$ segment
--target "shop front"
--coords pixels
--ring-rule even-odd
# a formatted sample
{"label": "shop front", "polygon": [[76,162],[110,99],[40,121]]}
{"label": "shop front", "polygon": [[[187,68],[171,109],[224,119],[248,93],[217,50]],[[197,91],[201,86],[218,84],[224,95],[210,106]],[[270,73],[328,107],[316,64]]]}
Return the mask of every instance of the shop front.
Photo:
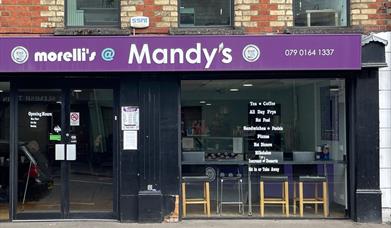
{"label": "shop front", "polygon": [[357,221],[376,222],[381,221],[378,163],[378,81],[376,65],[362,68],[361,35],[280,35],[273,36],[77,37],[2,38],[0,60],[1,83],[0,130],[1,144],[0,220],[49,219],[114,219],[122,221],[156,222],[198,218],[350,218]]}

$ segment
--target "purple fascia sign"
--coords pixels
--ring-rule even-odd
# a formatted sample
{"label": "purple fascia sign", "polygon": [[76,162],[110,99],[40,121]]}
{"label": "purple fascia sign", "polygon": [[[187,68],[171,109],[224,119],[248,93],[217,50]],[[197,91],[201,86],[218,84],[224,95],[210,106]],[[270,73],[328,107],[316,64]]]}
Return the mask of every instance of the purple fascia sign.
{"label": "purple fascia sign", "polygon": [[361,35],[272,35],[270,36],[138,36],[116,37],[38,37],[0,38],[0,72],[149,72],[182,71],[259,71],[286,70],[361,70]]}

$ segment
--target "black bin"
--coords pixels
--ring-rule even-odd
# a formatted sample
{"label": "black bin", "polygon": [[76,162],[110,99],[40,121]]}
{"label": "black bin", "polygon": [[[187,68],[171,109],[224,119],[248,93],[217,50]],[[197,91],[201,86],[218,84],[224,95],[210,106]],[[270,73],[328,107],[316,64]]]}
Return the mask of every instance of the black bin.
{"label": "black bin", "polygon": [[138,222],[143,223],[160,223],[163,221],[162,208],[163,203],[162,202],[162,195],[161,191],[140,191],[138,194]]}

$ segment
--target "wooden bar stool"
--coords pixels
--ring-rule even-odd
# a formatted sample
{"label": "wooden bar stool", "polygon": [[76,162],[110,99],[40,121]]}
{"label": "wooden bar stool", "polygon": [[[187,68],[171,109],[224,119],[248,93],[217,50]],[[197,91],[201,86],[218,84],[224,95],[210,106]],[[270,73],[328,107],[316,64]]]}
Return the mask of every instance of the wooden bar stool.
{"label": "wooden bar stool", "polygon": [[[282,212],[286,214],[287,218],[289,215],[289,193],[288,176],[261,176],[260,179],[260,216],[264,217],[264,210],[265,204],[281,204],[282,206]],[[264,183],[267,182],[274,182],[281,183],[282,185],[282,197],[280,198],[265,198],[264,189]]]}
{"label": "wooden bar stool", "polygon": [[[315,213],[317,213],[318,205],[318,204],[322,204],[323,206],[324,217],[327,217],[329,213],[328,198],[328,187],[327,178],[324,176],[299,176],[298,182],[299,186],[299,197],[297,200],[296,195],[296,183],[294,183],[294,198],[293,202],[294,204],[293,211],[294,209],[294,214],[296,214],[296,202],[299,201],[299,206],[300,216],[303,217],[304,211],[304,205],[307,204],[314,204],[315,206]],[[304,195],[304,184],[306,183],[310,183],[315,184],[315,194],[313,198],[305,198]],[[322,187],[323,193],[321,198],[318,197],[318,189],[317,185],[322,183]]]}
{"label": "wooden bar stool", "polygon": [[[204,205],[204,214],[207,214],[208,217],[210,217],[210,197],[209,184],[210,178],[207,176],[185,176],[183,177],[182,178],[182,197],[183,217],[187,216],[186,215],[186,209],[187,205],[196,204],[200,204]],[[187,198],[186,195],[186,184],[190,184],[193,183],[202,183],[203,187],[203,197],[201,198]]]}

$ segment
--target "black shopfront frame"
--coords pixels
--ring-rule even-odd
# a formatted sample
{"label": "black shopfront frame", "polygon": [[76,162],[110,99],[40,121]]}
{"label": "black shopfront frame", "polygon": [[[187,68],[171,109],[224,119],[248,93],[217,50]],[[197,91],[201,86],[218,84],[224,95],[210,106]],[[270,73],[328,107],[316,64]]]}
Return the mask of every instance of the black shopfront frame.
{"label": "black shopfront frame", "polygon": [[[167,215],[173,211],[173,195],[180,195],[181,163],[180,108],[180,80],[231,79],[285,79],[338,78],[345,79],[347,108],[347,134],[348,156],[347,160],[348,190],[348,217],[358,222],[381,222],[381,193],[379,187],[379,157],[378,72],[377,68],[364,68],[358,71],[300,71],[288,72],[284,71],[272,72],[208,72],[178,73],[141,73],[133,76],[125,73],[115,73],[105,77],[101,74],[93,74],[99,78],[89,78],[92,74],[74,74],[77,76],[69,79],[64,76],[50,77],[50,74],[37,76],[15,75],[11,77],[2,77],[3,81],[11,81],[10,125],[10,142],[11,161],[10,180],[12,180],[10,192],[16,193],[16,167],[17,119],[17,93],[20,83],[26,84],[43,83],[47,80],[62,87],[66,83],[74,83],[78,81],[87,85],[93,84],[90,80],[96,81],[101,85],[115,84],[115,111],[118,116],[120,106],[140,106],[140,117],[139,148],[135,151],[122,151],[122,133],[118,126],[119,122],[116,123],[114,147],[119,152],[114,165],[117,190],[114,195],[114,209],[111,218],[132,222],[137,221],[140,212],[138,208],[138,191],[146,190],[148,185],[152,184],[155,188],[162,191],[163,197],[162,208],[154,208],[161,211],[163,215]],[[10,204],[10,215],[12,220],[25,219],[43,219],[32,214],[21,217],[16,214],[16,194],[13,194]],[[86,213],[72,216],[79,219],[91,218],[97,219],[109,217],[98,213]],[[52,214],[45,214],[45,219],[63,219]]]}

